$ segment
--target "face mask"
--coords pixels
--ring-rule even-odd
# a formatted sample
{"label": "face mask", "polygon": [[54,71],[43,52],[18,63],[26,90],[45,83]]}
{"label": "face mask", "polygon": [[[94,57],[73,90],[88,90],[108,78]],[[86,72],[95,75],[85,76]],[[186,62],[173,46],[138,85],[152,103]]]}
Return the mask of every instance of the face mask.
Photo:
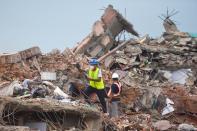
{"label": "face mask", "polygon": [[90,68],[92,71],[94,68],[94,66],[91,65]]}

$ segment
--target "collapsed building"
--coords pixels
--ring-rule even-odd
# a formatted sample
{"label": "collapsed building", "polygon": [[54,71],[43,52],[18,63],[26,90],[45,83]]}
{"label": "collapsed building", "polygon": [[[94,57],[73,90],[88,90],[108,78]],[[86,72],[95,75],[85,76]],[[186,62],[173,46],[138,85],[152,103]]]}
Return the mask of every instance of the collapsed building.
{"label": "collapsed building", "polygon": [[[167,17],[164,21],[165,32],[158,38],[151,38],[148,34],[143,37],[139,37],[138,32],[134,30],[133,25],[129,22],[117,11],[109,4],[100,20],[95,22],[92,29],[92,32],[72,49],[66,48],[62,53],[58,50],[54,50],[44,56],[38,47],[34,47],[14,54],[4,54],[0,56],[0,94],[1,110],[0,129],[11,130],[15,128],[19,130],[30,130],[33,122],[38,122],[44,126],[48,126],[45,130],[115,130],[149,130],[153,129],[162,130],[174,130],[181,129],[186,124],[197,126],[197,80],[196,76],[197,72],[197,38],[193,37],[188,33],[179,31],[175,24]],[[13,97],[14,88],[11,86],[14,80],[32,79],[37,76],[43,76],[43,72],[54,85],[60,88],[63,92],[68,93],[69,83],[75,83],[75,85],[83,89],[87,82],[82,73],[76,65],[80,63],[80,70],[86,71],[88,67],[88,60],[92,57],[97,57],[100,61],[106,86],[110,86],[111,79],[111,75],[114,71],[120,75],[120,81],[123,85],[120,108],[121,115],[119,119],[114,120],[107,117],[103,117],[97,108],[86,105],[77,100],[72,101],[66,97],[64,98],[70,102],[64,102],[52,99],[54,89],[47,85],[37,85],[43,88],[48,87],[50,93],[43,98],[31,98],[31,96],[26,95],[19,97]],[[116,39],[124,30],[137,37],[124,41],[119,41]],[[169,108],[166,100],[172,101]],[[169,112],[165,110],[170,108]],[[49,80],[47,79],[40,78],[44,80]],[[53,75],[55,72],[55,78]]]}
{"label": "collapsed building", "polygon": [[77,105],[77,103],[70,103],[64,104],[61,102],[54,101],[49,99],[32,99],[24,100],[12,98],[5,97],[1,97],[0,99],[1,107],[1,124],[4,126],[0,126],[1,131],[9,127],[7,126],[9,125],[26,126],[31,128],[24,130],[26,131],[34,129],[36,129],[36,127],[40,127],[40,130],[68,130],[74,128],[74,129],[87,130],[99,130],[101,125],[100,112],[99,112],[93,108],[81,105]]}

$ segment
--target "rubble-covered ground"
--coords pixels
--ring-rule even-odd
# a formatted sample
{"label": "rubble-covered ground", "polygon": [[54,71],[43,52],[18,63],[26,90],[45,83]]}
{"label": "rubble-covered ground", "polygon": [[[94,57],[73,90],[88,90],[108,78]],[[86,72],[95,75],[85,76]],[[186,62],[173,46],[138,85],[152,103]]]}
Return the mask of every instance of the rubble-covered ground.
{"label": "rubble-covered ground", "polygon": [[[24,126],[20,120],[20,112],[41,113],[43,118],[38,121],[44,121],[51,127],[47,130],[92,130],[91,126],[96,126],[90,122],[95,120],[97,122],[102,121],[97,126],[96,130],[144,130],[197,130],[197,39],[186,32],[179,31],[175,24],[171,21],[170,17],[166,17],[163,22],[164,27],[166,31],[158,38],[152,38],[148,35],[140,37],[131,23],[127,20],[109,4],[100,20],[96,21],[93,26],[92,32],[72,49],[67,48],[62,52],[56,49],[47,54],[42,54],[38,46],[13,54],[4,54],[0,55],[0,100],[2,103],[0,107],[0,129],[9,130],[7,126],[12,124],[11,129],[13,125]],[[92,57],[97,57],[101,63],[100,65],[103,70],[103,75],[106,87],[109,87],[111,83],[111,74],[116,71],[120,77],[120,81],[123,85],[119,109],[121,114],[119,118],[110,118],[99,113],[99,105],[90,106],[84,103],[82,96],[78,98],[73,98],[67,95],[70,83],[73,83],[81,89],[85,88],[87,81],[84,76],[84,72],[88,69],[88,60]],[[44,98],[32,98],[32,95],[24,94],[20,96],[14,95],[14,88],[25,79],[33,79],[37,78],[38,82],[32,85],[32,89],[37,88],[45,89]],[[74,124],[68,129],[67,129],[62,121],[58,123],[54,116],[53,112],[57,113],[57,118],[63,112],[67,112],[71,116],[80,116],[80,125]],[[55,79],[43,83],[42,72],[55,73],[56,75]],[[126,32],[136,36],[127,40],[122,40],[118,39]],[[59,95],[64,98],[62,101],[56,100]],[[44,111],[42,106],[46,105],[50,102],[52,106],[45,106]],[[8,101],[13,98],[18,102]],[[10,110],[14,113],[7,112],[4,110]],[[59,109],[53,107],[57,104]],[[23,105],[26,101],[29,105]],[[18,115],[14,110],[19,111]],[[31,130],[24,127],[25,130]],[[38,105],[34,105],[36,101]],[[75,108],[71,108],[74,104]],[[39,118],[31,118],[34,120]]]}

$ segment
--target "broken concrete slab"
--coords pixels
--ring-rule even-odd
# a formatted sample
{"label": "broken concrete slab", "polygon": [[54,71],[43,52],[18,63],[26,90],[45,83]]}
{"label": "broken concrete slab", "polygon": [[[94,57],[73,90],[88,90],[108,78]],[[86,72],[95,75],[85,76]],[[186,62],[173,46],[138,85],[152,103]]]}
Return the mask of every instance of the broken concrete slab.
{"label": "broken concrete slab", "polygon": [[164,131],[170,129],[172,127],[169,121],[165,120],[161,120],[157,122],[152,125],[157,129],[155,130],[158,130]]}
{"label": "broken concrete slab", "polygon": [[177,129],[180,131],[193,131],[197,130],[197,128],[196,128],[192,125],[184,123],[182,124],[180,124]]}
{"label": "broken concrete slab", "polygon": [[140,46],[128,45],[127,45],[124,51],[126,52],[124,53],[129,53],[133,55],[131,56],[135,56],[138,55],[142,53],[142,50],[138,47]]}
{"label": "broken concrete slab", "polygon": [[19,53],[15,53],[17,54],[6,54],[0,55],[0,64],[5,64],[6,63],[10,64],[19,62],[20,60],[21,62],[21,57]]}
{"label": "broken concrete slab", "polygon": [[4,64],[8,63],[6,64],[11,64],[19,62],[22,60],[26,60],[25,59],[40,55],[41,55],[41,52],[39,47],[33,47],[19,52],[18,53],[10,54],[6,54],[0,55],[0,64]]}
{"label": "broken concrete slab", "polygon": [[123,58],[116,58],[116,62],[122,64],[126,65],[127,63],[128,65],[128,60],[127,60]]}
{"label": "broken concrete slab", "polygon": [[0,130],[3,131],[33,131],[31,130],[30,129],[29,127],[21,126],[0,126]]}
{"label": "broken concrete slab", "polygon": [[19,52],[19,53],[22,59],[26,59],[36,56],[41,55],[41,52],[39,47],[32,47],[30,48]]}
{"label": "broken concrete slab", "polygon": [[[0,97],[0,103],[4,105],[4,108],[2,108],[1,112],[4,112],[3,116],[0,116],[0,119],[4,121],[4,122],[8,122],[11,126],[12,125],[14,121],[15,125],[17,125],[22,124],[22,125],[26,124],[23,122],[28,121],[33,121],[36,116],[38,116],[37,120],[45,120],[49,126],[53,129],[61,129],[61,128],[65,129],[69,127],[74,127],[88,130],[92,130],[96,128],[98,131],[101,127],[100,112],[95,108],[81,104],[77,104],[73,105],[68,103],[62,103],[55,100],[39,99],[35,99],[21,100],[13,98],[7,97]],[[8,117],[13,117],[17,118],[17,120],[11,121],[7,121]],[[82,117],[84,123],[86,123],[85,126],[80,124],[78,126],[78,122],[79,122]],[[5,115],[10,112],[16,112],[11,115]],[[61,119],[64,119],[65,123],[61,123]],[[52,123],[56,123],[57,121],[57,125],[53,125]]]}

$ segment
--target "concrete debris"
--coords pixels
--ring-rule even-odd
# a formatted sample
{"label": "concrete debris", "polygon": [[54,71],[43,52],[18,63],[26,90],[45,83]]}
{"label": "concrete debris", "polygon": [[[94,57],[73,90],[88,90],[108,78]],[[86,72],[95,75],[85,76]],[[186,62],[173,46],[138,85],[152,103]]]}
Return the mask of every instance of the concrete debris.
{"label": "concrete debris", "polygon": [[34,56],[42,55],[41,54],[41,52],[39,47],[33,47],[28,49],[27,49],[19,52],[20,55],[22,60],[27,60],[25,59],[32,58]]}
{"label": "concrete debris", "polygon": [[111,120],[104,118],[104,130],[111,130],[109,131],[116,130],[151,130],[152,128],[151,119],[149,114],[132,114],[134,115],[123,116],[117,119],[111,119]]}
{"label": "concrete debris", "polygon": [[197,129],[197,128],[196,128],[192,125],[187,124],[183,123],[184,124],[180,124],[178,127],[178,130],[181,131],[196,131]]}
{"label": "concrete debris", "polygon": [[126,20],[119,12],[112,8],[114,7],[110,5],[106,8],[104,13],[100,21],[96,21],[94,25],[93,26],[92,32],[83,40],[78,45],[74,50],[74,54],[84,53],[85,54],[92,57],[99,57],[106,53],[114,46],[116,42],[115,38],[124,30],[136,36],[138,36],[138,33],[133,29],[133,25]]}
{"label": "concrete debris", "polygon": [[0,130],[3,131],[33,131],[31,130],[30,129],[29,127],[21,126],[0,126]]}
{"label": "concrete debris", "polygon": [[[119,12],[110,5],[106,8],[100,20],[96,21],[93,25],[91,33],[86,37],[72,49],[67,48],[62,52],[57,48],[46,54],[42,54],[38,46],[16,53],[0,55],[0,129],[11,130],[13,125],[17,125],[16,130],[33,130],[25,127],[26,124],[24,120],[28,119],[29,126],[34,122],[38,123],[42,122],[45,123],[48,131],[57,130],[106,130],[110,131],[119,130],[181,130],[186,127],[184,123],[196,126],[197,100],[197,38],[189,35],[185,32],[180,32],[174,22],[168,17],[164,19],[164,24],[165,31],[159,38],[151,38],[148,34],[140,38],[137,32],[133,29],[133,25],[124,18]],[[92,107],[85,103],[82,98],[84,89],[86,88],[88,82],[86,76],[89,66],[88,62],[91,57],[97,57],[99,61],[106,89],[111,86],[111,75],[115,72],[119,75],[122,88],[119,108],[121,116],[118,118],[111,119],[100,112],[100,104],[97,103],[97,98],[92,95]],[[137,37],[122,41],[117,39],[123,30]],[[71,89],[74,90],[74,94],[70,94]]]}
{"label": "concrete debris", "polygon": [[156,130],[164,131],[169,129],[170,127],[171,129],[171,125],[169,121],[165,120],[161,120],[155,123],[153,124],[155,125],[153,125]]}
{"label": "concrete debris", "polygon": [[188,84],[187,81],[188,77],[192,75],[191,70],[192,69],[178,69],[180,70],[170,71],[160,71],[164,73],[164,75],[163,76],[171,82],[174,83],[184,84],[182,85],[187,84]]}
{"label": "concrete debris", "polygon": [[176,25],[171,19],[167,18],[164,20],[164,21],[163,25],[167,33],[170,33],[179,32],[179,31]]}
{"label": "concrete debris", "polygon": [[176,112],[182,113],[186,112],[195,113],[193,114],[197,113],[196,104],[197,106],[197,99],[196,101],[197,96],[195,95],[189,94],[188,89],[186,89],[182,86],[173,86],[169,87],[168,87],[164,89],[163,89],[166,95],[172,100],[173,100],[174,104],[174,107],[176,107]]}
{"label": "concrete debris", "polygon": [[39,47],[34,47],[27,49],[14,54],[6,54],[0,55],[0,64],[10,64],[19,62],[23,60],[25,60],[29,58],[31,58],[35,56],[41,55],[41,52]]}

